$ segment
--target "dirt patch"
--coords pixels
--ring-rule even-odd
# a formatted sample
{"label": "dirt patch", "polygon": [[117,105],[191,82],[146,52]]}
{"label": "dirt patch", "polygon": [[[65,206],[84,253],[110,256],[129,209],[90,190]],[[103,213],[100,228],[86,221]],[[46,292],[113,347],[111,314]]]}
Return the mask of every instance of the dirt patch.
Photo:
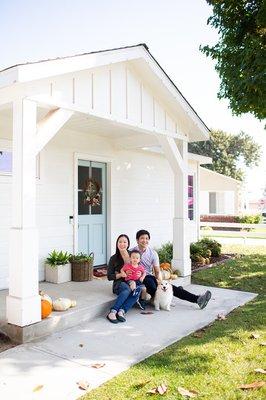
{"label": "dirt patch", "polygon": [[2,352],[8,349],[16,346],[18,344],[16,344],[10,340],[7,336],[0,332],[0,352]]}
{"label": "dirt patch", "polygon": [[210,264],[206,265],[201,264],[196,262],[192,262],[192,272],[196,272],[197,271],[214,267],[218,265],[223,264],[229,260],[235,258],[236,255],[234,254],[222,254],[218,257],[211,257],[210,260]]}

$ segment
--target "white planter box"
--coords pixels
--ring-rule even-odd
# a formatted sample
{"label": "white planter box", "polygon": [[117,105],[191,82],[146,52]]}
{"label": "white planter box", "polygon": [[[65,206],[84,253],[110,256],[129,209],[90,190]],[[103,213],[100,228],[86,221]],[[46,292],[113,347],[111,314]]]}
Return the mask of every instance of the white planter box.
{"label": "white planter box", "polygon": [[47,282],[56,283],[62,283],[71,281],[71,264],[70,263],[63,265],[59,265],[55,267],[52,267],[48,264],[45,265],[45,279]]}

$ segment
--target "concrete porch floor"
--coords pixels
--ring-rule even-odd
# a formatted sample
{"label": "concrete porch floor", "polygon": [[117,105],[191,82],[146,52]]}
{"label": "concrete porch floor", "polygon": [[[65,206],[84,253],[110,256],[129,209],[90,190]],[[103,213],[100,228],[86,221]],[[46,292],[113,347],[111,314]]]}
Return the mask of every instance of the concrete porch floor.
{"label": "concrete porch floor", "polygon": [[35,324],[22,328],[17,328],[8,324],[6,318],[6,297],[8,294],[8,290],[0,290],[0,330],[7,335],[13,340],[19,343],[24,343],[43,336],[69,328],[102,314],[108,309],[114,298],[112,291],[112,283],[105,278],[98,278],[91,281],[83,282],[69,282],[60,284],[56,284],[45,282],[40,282],[39,289],[43,291],[47,294],[54,300],[60,297],[64,297],[76,300],[77,306],[66,311],[62,312],[57,312],[53,311],[49,317]]}
{"label": "concrete porch floor", "polygon": [[[40,399],[73,400],[84,394],[78,387],[77,382],[84,380],[88,381],[91,388],[95,388],[133,365],[197,330],[214,321],[219,313],[226,314],[256,297],[257,294],[217,288],[209,288],[213,295],[208,305],[203,311],[195,305],[175,298],[175,306],[171,308],[171,312],[161,311],[146,315],[142,315],[138,309],[131,309],[127,316],[127,322],[114,325],[107,321],[103,316],[94,318],[69,329],[8,350],[0,354],[0,368],[1,372],[0,389],[0,399],[17,398],[24,400]],[[197,294],[204,292],[208,288],[196,285],[189,285],[187,289]],[[90,366],[94,363],[106,363],[103,368],[95,369]],[[38,392],[32,392],[39,385],[43,385]]]}
{"label": "concrete porch floor", "polygon": [[[25,343],[38,338],[73,327],[98,316],[102,316],[107,312],[115,298],[112,292],[112,283],[105,278],[95,278],[91,281],[83,282],[69,282],[60,284],[56,284],[45,282],[40,282],[39,289],[43,291],[55,300],[56,298],[63,297],[69,298],[77,301],[77,306],[64,312],[57,312],[53,311],[49,317],[35,324],[21,328],[14,326],[8,324],[6,318],[6,297],[8,294],[8,290],[0,290],[0,330],[17,343]],[[179,278],[172,282],[177,285],[186,285],[190,283],[190,277],[185,278]]]}

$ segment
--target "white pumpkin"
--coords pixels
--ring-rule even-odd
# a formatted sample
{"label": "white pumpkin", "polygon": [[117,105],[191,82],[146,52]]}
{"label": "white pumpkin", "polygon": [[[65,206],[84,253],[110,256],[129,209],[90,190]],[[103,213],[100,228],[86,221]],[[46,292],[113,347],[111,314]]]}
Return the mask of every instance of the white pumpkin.
{"label": "white pumpkin", "polygon": [[58,311],[65,311],[71,307],[72,305],[72,301],[70,299],[66,298],[59,298],[54,301],[53,302],[53,310]]}
{"label": "white pumpkin", "polygon": [[46,294],[42,291],[40,291],[39,294],[40,295],[42,300],[47,300],[51,305],[53,304],[52,299],[49,295]]}
{"label": "white pumpkin", "polygon": [[171,272],[167,270],[161,270],[162,281],[163,280],[169,280],[171,276]]}

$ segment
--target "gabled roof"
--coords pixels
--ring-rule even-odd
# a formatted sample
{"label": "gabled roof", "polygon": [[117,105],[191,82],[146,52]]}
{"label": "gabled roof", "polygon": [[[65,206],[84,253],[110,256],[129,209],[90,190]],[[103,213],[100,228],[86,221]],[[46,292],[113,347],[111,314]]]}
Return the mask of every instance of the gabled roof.
{"label": "gabled roof", "polygon": [[241,184],[243,183],[242,181],[228,176],[217,172],[204,167],[200,167],[200,169],[204,172],[214,176],[219,177],[226,180],[231,181],[235,181],[233,182]]}
{"label": "gabled roof", "polygon": [[51,76],[55,76],[108,64],[125,61],[144,59],[145,63],[145,67],[152,71],[156,79],[157,84],[161,86],[161,93],[170,98],[172,102],[177,101],[179,106],[181,106],[198,128],[202,136],[199,140],[208,140],[209,129],[191,105],[186,99],[171,79],[150,52],[148,46],[144,43],[135,45],[96,51],[70,56],[18,64],[4,69],[0,73],[0,88],[9,86],[15,83],[26,82],[47,78]]}

